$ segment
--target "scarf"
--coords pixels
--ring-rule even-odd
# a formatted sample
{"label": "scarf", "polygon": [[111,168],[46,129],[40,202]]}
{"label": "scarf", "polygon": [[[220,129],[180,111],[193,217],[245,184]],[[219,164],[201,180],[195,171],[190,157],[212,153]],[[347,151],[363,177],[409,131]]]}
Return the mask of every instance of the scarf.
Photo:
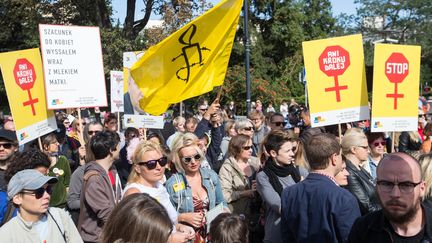
{"label": "scarf", "polygon": [[297,183],[299,182],[301,178],[300,173],[298,168],[293,165],[295,164],[291,164],[284,166],[280,166],[276,164],[276,162],[271,159],[269,159],[265,164],[265,165],[263,169],[264,173],[268,176],[269,180],[270,183],[275,191],[281,196],[282,190],[283,192],[283,187],[279,180],[279,177],[286,177],[290,174],[293,179],[296,184]]}

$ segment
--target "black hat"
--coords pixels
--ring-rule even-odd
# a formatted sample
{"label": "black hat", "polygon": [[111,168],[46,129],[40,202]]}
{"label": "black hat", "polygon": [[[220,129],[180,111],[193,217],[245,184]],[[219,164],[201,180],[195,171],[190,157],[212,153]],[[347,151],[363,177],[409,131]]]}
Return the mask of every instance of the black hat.
{"label": "black hat", "polygon": [[15,132],[13,131],[2,129],[0,129],[0,138],[3,138],[12,142],[17,142],[17,138]]}

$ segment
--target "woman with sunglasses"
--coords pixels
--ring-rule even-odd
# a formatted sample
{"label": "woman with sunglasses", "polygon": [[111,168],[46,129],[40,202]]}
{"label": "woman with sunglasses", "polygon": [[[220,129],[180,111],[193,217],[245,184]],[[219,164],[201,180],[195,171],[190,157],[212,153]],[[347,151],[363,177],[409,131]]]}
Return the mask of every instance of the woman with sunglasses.
{"label": "woman with sunglasses", "polygon": [[[237,134],[242,134],[247,136],[251,138],[252,140],[254,133],[254,127],[253,122],[249,119],[240,119],[235,121],[235,130]],[[258,148],[253,145],[255,144],[252,144],[252,154],[253,156],[257,156],[258,152]]]}
{"label": "woman with sunglasses", "polygon": [[145,193],[158,200],[158,201],[167,211],[173,225],[179,230],[172,234],[172,242],[185,242],[194,236],[193,235],[190,230],[189,233],[183,233],[180,231],[187,231],[181,225],[177,225],[177,220],[178,214],[170,201],[170,197],[165,188],[160,181],[162,180],[167,162],[167,158],[164,156],[160,146],[150,141],[141,141],[137,146],[132,157],[133,167],[128,180],[128,183],[124,190],[123,198],[136,193]]}
{"label": "woman with sunglasses", "polygon": [[257,190],[263,199],[265,206],[265,223],[265,236],[263,242],[274,243],[278,243],[283,242],[282,239],[280,224],[281,214],[281,195],[284,188],[291,186],[301,181],[301,179],[306,177],[308,173],[305,169],[295,166],[294,160],[295,158],[296,142],[291,134],[280,130],[270,131],[265,140],[263,146],[268,156],[262,171],[257,174]]}
{"label": "woman with sunglasses", "polygon": [[256,174],[260,167],[260,163],[258,159],[252,156],[252,140],[250,136],[239,134],[230,140],[228,152],[229,158],[225,161],[220,170],[219,175],[222,187],[222,192],[231,212],[235,214],[244,214],[248,218],[250,210],[251,199],[255,198],[256,184],[256,180],[255,182]]}
{"label": "woman with sunglasses", "polygon": [[386,154],[386,141],[384,133],[379,132],[375,133],[373,133],[369,132],[368,134],[367,132],[367,137],[370,150],[370,153],[368,158],[368,162],[363,167],[369,172],[373,179],[376,179],[376,170],[378,165],[380,161]]}
{"label": "woman with sunglasses", "polygon": [[352,128],[347,130],[342,139],[341,148],[342,146],[342,152],[346,159],[346,167],[348,172],[349,172],[347,189],[357,198],[362,215],[364,215],[370,212],[375,211],[380,209],[379,203],[375,193],[375,182],[372,176],[361,166],[368,160],[369,154],[369,146],[367,138],[363,131],[359,128]]}
{"label": "woman with sunglasses", "polygon": [[217,174],[212,170],[201,167],[201,163],[204,159],[204,155],[197,143],[198,139],[193,133],[187,133],[179,136],[173,147],[172,156],[178,173],[174,174],[166,183],[166,187],[170,196],[171,201],[179,213],[178,221],[193,226],[196,232],[194,242],[207,242],[207,237],[206,220],[205,216],[206,212],[212,209],[222,203],[225,209],[227,206],[222,193],[221,185]]}
{"label": "woman with sunglasses", "polygon": [[67,193],[69,186],[71,176],[71,172],[69,160],[64,156],[58,154],[59,148],[59,144],[56,137],[54,133],[50,133],[42,138],[42,145],[44,153],[47,154],[50,159],[51,163],[50,168],[48,174],[50,176],[57,177],[58,181],[55,185],[53,191],[50,202],[50,206],[64,208],[66,205],[67,197]]}

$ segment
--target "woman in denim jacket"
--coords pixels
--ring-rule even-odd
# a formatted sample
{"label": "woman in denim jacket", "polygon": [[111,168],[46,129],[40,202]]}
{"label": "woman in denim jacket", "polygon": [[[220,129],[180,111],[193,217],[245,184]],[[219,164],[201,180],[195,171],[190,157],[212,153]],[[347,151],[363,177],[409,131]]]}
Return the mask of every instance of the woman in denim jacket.
{"label": "woman in denim jacket", "polygon": [[227,205],[223,197],[220,183],[217,174],[213,171],[205,168],[201,168],[201,161],[205,158],[204,155],[197,145],[197,137],[191,133],[187,133],[179,136],[174,143],[172,154],[178,173],[174,174],[165,184],[172,203],[179,213],[178,221],[188,224],[194,227],[196,232],[195,242],[207,241],[207,234],[205,218],[206,212],[211,209],[222,203],[225,209]]}

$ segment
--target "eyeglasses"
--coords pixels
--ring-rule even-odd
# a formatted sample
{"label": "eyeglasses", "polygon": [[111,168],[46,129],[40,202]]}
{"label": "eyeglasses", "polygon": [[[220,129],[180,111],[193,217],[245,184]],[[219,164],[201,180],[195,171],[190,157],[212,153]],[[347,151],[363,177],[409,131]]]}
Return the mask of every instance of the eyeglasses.
{"label": "eyeglasses", "polygon": [[249,150],[253,147],[251,146],[243,146],[242,149],[245,150]]}
{"label": "eyeglasses", "polygon": [[386,144],[386,142],[384,141],[382,142],[375,142],[373,143],[374,147],[378,147],[380,145],[385,146]]}
{"label": "eyeglasses", "polygon": [[254,128],[252,127],[246,127],[244,128],[243,129],[243,130],[248,131],[254,131]]}
{"label": "eyeglasses", "polygon": [[395,183],[387,181],[382,180],[378,180],[380,181],[377,181],[377,185],[380,190],[386,193],[390,193],[396,185],[399,189],[401,193],[412,193],[415,187],[422,183],[420,182],[416,183],[410,182],[405,182]]}
{"label": "eyeglasses", "polygon": [[422,114],[417,116],[420,118],[425,117],[427,116],[423,114]]}
{"label": "eyeglasses", "polygon": [[34,194],[36,199],[41,199],[46,191],[50,196],[52,194],[53,190],[51,185],[47,185],[49,186],[39,188],[35,190],[24,190],[20,193],[32,195]]}
{"label": "eyeglasses", "polygon": [[287,123],[285,122],[271,122],[277,126],[281,126],[285,127]]}
{"label": "eyeglasses", "polygon": [[196,154],[196,155],[189,157],[182,157],[181,159],[183,163],[188,164],[192,162],[192,159],[194,159],[194,161],[197,161],[201,159],[201,155],[200,154]]}
{"label": "eyeglasses", "polygon": [[143,162],[138,162],[137,164],[141,166],[145,166],[150,170],[152,170],[156,168],[158,162],[161,167],[165,166],[168,162],[166,157],[162,157],[156,160],[151,160]]}
{"label": "eyeglasses", "polygon": [[89,136],[90,135],[94,135],[100,132],[101,131],[88,131]]}
{"label": "eyeglasses", "polygon": [[5,149],[11,149],[13,145],[12,143],[2,143],[4,144],[0,144],[0,147],[3,147]]}

